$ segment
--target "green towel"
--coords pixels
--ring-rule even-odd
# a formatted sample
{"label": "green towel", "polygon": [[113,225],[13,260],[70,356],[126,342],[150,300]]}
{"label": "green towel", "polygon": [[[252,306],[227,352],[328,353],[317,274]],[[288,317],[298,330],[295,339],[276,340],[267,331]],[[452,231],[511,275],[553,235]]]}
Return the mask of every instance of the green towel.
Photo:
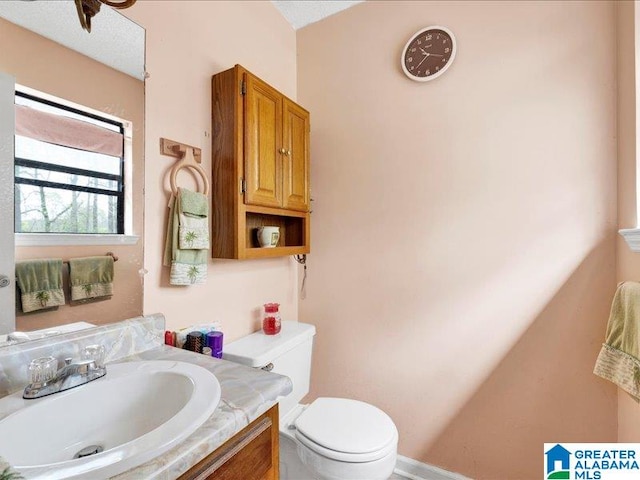
{"label": "green towel", "polygon": [[16,263],[16,275],[18,286],[21,292],[22,311],[26,313],[54,307],[65,304],[64,293],[62,287],[62,259],[43,259],[41,260],[27,260]]}
{"label": "green towel", "polygon": [[7,461],[0,457],[0,480],[16,480],[25,479],[22,475],[13,470]]}
{"label": "green towel", "polygon": [[180,198],[181,203],[180,207],[182,212],[201,217],[207,217],[208,213],[208,199],[206,195],[183,188],[179,188]]}
{"label": "green towel", "polygon": [[636,401],[640,401],[640,283],[634,282],[624,282],[619,284],[613,300],[604,343],[598,356],[594,370],[595,374],[614,383],[631,395]]}
{"label": "green towel", "polygon": [[191,191],[183,188],[179,188],[179,197],[180,197],[178,210],[179,216],[179,247],[181,250],[192,249],[200,250],[209,248],[208,202],[208,198],[203,194]]}
{"label": "green towel", "polygon": [[[164,255],[164,266],[171,266],[170,279],[170,285],[182,285],[205,284],[207,276],[207,267],[208,251],[206,248],[196,249],[192,248],[184,249],[180,246],[180,218],[183,211],[182,206],[182,198],[190,196],[181,194],[188,191],[181,188],[179,196],[172,196],[169,206],[169,216]],[[195,208],[201,207],[202,203],[197,203]],[[206,198],[203,194],[196,194]],[[208,222],[205,216],[204,222]],[[191,198],[186,201],[191,202]],[[188,192],[192,194],[195,192]]]}
{"label": "green towel", "polygon": [[74,258],[69,261],[69,269],[71,292],[71,301],[81,301],[96,298],[113,296],[114,262],[113,256],[93,256],[95,257]]}

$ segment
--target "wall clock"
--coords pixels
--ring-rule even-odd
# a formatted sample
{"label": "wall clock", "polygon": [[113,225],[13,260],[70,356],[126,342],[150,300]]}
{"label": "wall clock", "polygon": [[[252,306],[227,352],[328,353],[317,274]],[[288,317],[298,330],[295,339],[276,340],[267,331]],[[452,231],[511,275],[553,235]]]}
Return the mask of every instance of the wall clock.
{"label": "wall clock", "polygon": [[410,38],[403,49],[401,59],[401,65],[404,72],[410,79],[421,82],[433,80],[443,74],[453,62],[456,54],[456,42],[455,37],[451,31],[445,27],[439,26],[429,26],[419,31]]}

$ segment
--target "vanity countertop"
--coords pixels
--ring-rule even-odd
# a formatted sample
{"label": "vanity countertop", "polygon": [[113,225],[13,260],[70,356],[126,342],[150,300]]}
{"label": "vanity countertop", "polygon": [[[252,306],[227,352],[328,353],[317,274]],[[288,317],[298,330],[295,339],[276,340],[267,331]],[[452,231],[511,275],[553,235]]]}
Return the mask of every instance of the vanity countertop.
{"label": "vanity countertop", "polygon": [[222,396],[219,405],[209,419],[182,443],[157,458],[111,478],[119,480],[134,480],[147,479],[172,480],[178,477],[219,447],[276,403],[278,397],[290,393],[292,385],[288,377],[275,374],[179,349],[163,345],[122,359],[119,361],[160,360],[174,360],[196,364],[209,370],[217,377],[222,389]]}

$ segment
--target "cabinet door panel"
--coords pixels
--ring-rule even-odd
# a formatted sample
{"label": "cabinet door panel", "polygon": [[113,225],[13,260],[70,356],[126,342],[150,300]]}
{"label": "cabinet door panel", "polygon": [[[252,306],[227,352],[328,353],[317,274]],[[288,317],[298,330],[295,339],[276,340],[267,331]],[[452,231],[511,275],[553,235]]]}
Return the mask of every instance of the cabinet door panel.
{"label": "cabinet door panel", "polygon": [[283,207],[287,209],[309,211],[309,113],[295,104],[285,99],[284,103],[283,142],[286,153],[283,157]]}
{"label": "cabinet door panel", "polygon": [[282,96],[275,90],[251,75],[245,75],[246,83],[245,116],[245,177],[246,182],[245,203],[256,205],[278,207],[282,205],[282,187],[281,176],[282,164],[281,155],[278,151],[282,135]]}
{"label": "cabinet door panel", "polygon": [[279,444],[278,409],[276,405],[241,431],[178,478],[178,480],[277,480],[279,476]]}

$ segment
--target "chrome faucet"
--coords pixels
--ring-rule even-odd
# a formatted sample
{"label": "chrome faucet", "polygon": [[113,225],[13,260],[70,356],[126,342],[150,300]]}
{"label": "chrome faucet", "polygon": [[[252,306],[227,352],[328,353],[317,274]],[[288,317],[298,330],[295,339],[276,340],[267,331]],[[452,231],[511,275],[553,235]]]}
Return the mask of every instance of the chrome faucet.
{"label": "chrome faucet", "polygon": [[64,358],[64,367],[57,369],[58,361],[55,357],[44,357],[33,360],[29,365],[30,383],[24,390],[23,399],[34,399],[64,391],[90,382],[106,375],[106,368],[104,364],[104,347],[95,345],[84,348],[83,359],[72,363],[72,358]]}

